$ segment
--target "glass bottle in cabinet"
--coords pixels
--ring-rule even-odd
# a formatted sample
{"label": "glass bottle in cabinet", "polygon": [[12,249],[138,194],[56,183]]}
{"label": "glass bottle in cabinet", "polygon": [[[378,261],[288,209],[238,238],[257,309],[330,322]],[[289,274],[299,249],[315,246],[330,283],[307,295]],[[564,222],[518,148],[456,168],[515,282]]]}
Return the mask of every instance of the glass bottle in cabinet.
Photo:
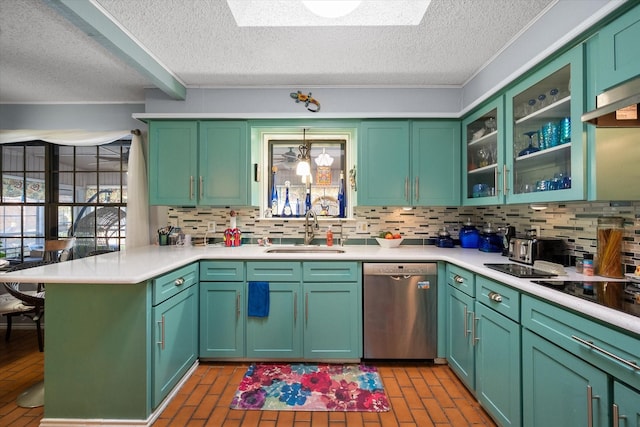
{"label": "glass bottle in cabinet", "polygon": [[582,125],[580,118],[582,107],[582,79],[581,50],[575,49],[555,60],[512,89],[507,94],[507,112],[508,124],[507,157],[511,163],[506,167],[509,174],[506,195],[509,202],[559,201],[579,199],[583,199],[583,180]]}
{"label": "glass bottle in cabinet", "polygon": [[503,97],[499,98],[471,115],[463,121],[463,138],[466,148],[463,154],[463,159],[466,171],[463,185],[465,198],[464,205],[477,205],[501,203],[502,197],[503,141],[503,132],[499,129],[503,122]]}

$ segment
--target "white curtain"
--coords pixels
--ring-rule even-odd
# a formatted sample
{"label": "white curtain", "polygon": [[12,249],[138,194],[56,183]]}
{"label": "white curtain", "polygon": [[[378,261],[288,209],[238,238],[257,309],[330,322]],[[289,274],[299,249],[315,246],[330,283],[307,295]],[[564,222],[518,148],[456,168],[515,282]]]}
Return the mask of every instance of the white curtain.
{"label": "white curtain", "polygon": [[79,146],[94,146],[107,144],[125,138],[132,136],[128,165],[126,239],[126,248],[131,248],[148,245],[150,241],[148,224],[149,220],[148,195],[145,158],[142,145],[142,137],[139,131],[101,131],[93,132],[81,130],[26,130],[0,130],[0,144],[40,140],[60,145]]}

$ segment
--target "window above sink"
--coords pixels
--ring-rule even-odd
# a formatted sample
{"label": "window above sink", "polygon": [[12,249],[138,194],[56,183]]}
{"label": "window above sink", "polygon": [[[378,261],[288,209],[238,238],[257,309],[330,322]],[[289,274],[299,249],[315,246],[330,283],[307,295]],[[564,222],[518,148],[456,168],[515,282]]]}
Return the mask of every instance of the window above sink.
{"label": "window above sink", "polygon": [[[287,219],[304,218],[307,209],[305,201],[308,191],[311,208],[320,219],[339,218],[351,218],[355,199],[355,194],[351,188],[350,171],[355,168],[355,129],[322,129],[310,127],[291,128],[274,130],[262,129],[259,133],[262,160],[260,192],[260,202],[261,218]],[[307,148],[311,175],[303,176],[297,174],[297,167],[304,155]],[[344,189],[345,207],[344,216],[340,216],[339,195],[341,184]],[[275,183],[276,202],[272,204]]]}

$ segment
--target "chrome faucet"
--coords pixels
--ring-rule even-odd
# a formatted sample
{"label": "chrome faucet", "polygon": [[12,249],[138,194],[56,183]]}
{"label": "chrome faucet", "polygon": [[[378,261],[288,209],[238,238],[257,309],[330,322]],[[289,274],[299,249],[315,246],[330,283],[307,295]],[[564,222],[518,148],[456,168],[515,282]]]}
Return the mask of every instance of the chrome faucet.
{"label": "chrome faucet", "polygon": [[[319,225],[315,211],[309,209],[305,215],[305,220],[304,227],[305,231],[304,238],[304,244],[309,245],[314,238],[314,228],[319,230]],[[313,216],[314,224],[310,224],[309,220],[310,216]]]}

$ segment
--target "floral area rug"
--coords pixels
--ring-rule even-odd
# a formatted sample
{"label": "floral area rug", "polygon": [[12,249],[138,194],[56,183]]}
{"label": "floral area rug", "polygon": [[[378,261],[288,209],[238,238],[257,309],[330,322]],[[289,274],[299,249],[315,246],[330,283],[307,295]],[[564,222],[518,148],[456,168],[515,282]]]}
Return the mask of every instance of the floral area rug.
{"label": "floral area rug", "polygon": [[355,364],[283,364],[265,363],[251,365],[243,378],[231,403],[231,409],[252,410],[333,411],[385,412],[389,410],[389,404],[379,375],[375,367]]}

